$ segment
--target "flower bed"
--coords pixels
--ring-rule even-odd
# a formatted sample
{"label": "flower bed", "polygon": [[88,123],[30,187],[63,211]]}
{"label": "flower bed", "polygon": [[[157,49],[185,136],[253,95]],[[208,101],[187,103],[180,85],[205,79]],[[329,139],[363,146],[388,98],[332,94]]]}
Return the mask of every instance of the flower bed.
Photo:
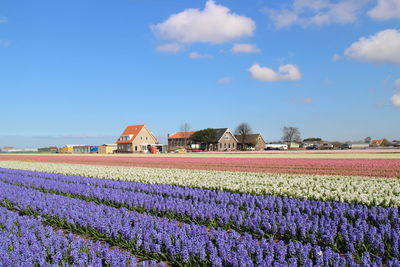
{"label": "flower bed", "polygon": [[39,155],[1,155],[0,160],[14,160],[40,162],[84,164],[115,166],[146,167],[157,168],[195,169],[202,170],[236,171],[249,172],[272,173],[305,174],[322,175],[344,175],[359,176],[382,177],[400,177],[400,159],[373,159],[363,158],[359,159],[355,158],[281,158],[255,158],[191,157],[141,157],[137,156],[133,157],[127,156],[95,156],[71,155],[67,156],[59,155],[53,156],[47,155],[43,156]]}
{"label": "flower bed", "polygon": [[[400,222],[397,209],[390,209],[350,205],[343,203],[332,203],[285,199],[275,197],[243,196],[241,200],[235,201],[241,195],[226,193],[225,201],[244,208],[248,213],[253,210],[250,224],[241,228],[242,234],[236,231],[173,220],[143,212],[128,211],[124,208],[116,208],[106,204],[96,204],[90,188],[107,190],[102,192],[111,197],[122,192],[110,187],[103,187],[92,180],[93,184],[74,184],[76,188],[83,187],[88,190],[92,200],[82,200],[49,192],[56,188],[60,192],[72,194],[71,183],[54,180],[40,173],[38,178],[32,173],[9,170],[7,175],[4,169],[0,176],[6,182],[0,182],[0,201],[2,205],[26,215],[34,215],[42,217],[45,223],[90,236],[124,248],[141,257],[161,261],[167,260],[177,265],[186,264],[220,266],[224,265],[241,266],[268,266],[272,264],[307,265],[352,265],[359,263],[366,265],[397,265],[399,257],[399,236]],[[267,226],[263,229],[270,234],[269,238],[250,236],[262,225]],[[39,187],[45,189],[46,185],[45,181],[50,182],[46,193],[38,191]],[[206,201],[212,210],[214,199],[210,198]],[[84,196],[85,190],[77,190],[77,195]],[[130,197],[125,195],[121,201],[127,201]],[[64,175],[60,180],[68,180]],[[256,210],[257,205],[264,208]],[[143,195],[143,202],[147,201]]]}
{"label": "flower bed", "polygon": [[30,170],[101,178],[155,184],[170,184],[181,186],[210,189],[227,190],[233,192],[263,194],[302,198],[313,200],[334,201],[365,204],[369,205],[400,206],[400,184],[398,179],[335,176],[303,175],[272,174],[260,173],[224,172],[212,171],[147,168],[84,165],[76,164],[65,164],[43,163],[0,161],[0,167]]}
{"label": "flower bed", "polygon": [[129,253],[118,249],[111,249],[107,243],[94,242],[85,240],[70,233],[66,235],[62,230],[55,231],[51,226],[43,226],[41,219],[37,219],[32,216],[21,216],[16,212],[10,211],[3,207],[0,207],[0,266],[45,266],[49,265],[58,266],[64,265],[87,266],[101,266],[105,265],[112,266],[148,266],[152,262],[146,262],[138,263],[136,258]]}

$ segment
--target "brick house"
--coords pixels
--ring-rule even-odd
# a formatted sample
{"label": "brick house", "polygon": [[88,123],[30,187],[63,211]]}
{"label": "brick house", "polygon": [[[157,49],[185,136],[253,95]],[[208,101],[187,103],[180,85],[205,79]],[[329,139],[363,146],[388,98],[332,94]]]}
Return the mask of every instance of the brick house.
{"label": "brick house", "polygon": [[168,146],[172,148],[183,147],[187,147],[191,145],[192,143],[191,139],[190,138],[195,132],[196,131],[193,131],[189,132],[178,132],[169,136],[168,137]]}
{"label": "brick house", "polygon": [[249,134],[245,135],[244,141],[242,135],[235,135],[235,136],[238,141],[238,145],[237,149],[240,150],[253,149],[258,151],[260,150],[264,150],[266,143],[264,139],[260,133],[256,134]]}
{"label": "brick house", "polygon": [[227,128],[219,128],[217,129],[213,129],[215,132],[215,137],[213,141],[208,144],[202,143],[204,144],[199,144],[195,143],[190,139],[196,131],[188,132],[186,134],[183,132],[179,132],[169,136],[168,139],[168,144],[171,149],[171,147],[175,148],[185,146],[196,146],[202,150],[213,151],[228,151],[237,150],[238,141],[232,132]]}
{"label": "brick house", "polygon": [[216,129],[212,129],[215,131],[215,137],[213,141],[209,144],[208,145],[202,144],[201,143],[201,147],[203,150],[214,151],[230,151],[237,150],[237,147],[238,141],[232,132],[227,128],[220,128]]}
{"label": "brick house", "polygon": [[117,144],[117,153],[129,153],[150,152],[151,147],[158,143],[157,139],[145,125],[133,125],[131,126],[127,126],[116,142]]}

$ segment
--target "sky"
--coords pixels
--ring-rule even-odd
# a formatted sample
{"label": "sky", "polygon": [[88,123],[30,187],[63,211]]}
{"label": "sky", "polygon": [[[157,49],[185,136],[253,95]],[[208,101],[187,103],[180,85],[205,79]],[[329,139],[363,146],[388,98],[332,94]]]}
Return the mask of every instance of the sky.
{"label": "sky", "polygon": [[328,140],[362,140],[366,137],[400,139],[400,0],[301,0],[279,1],[247,0],[190,1],[174,0],[75,0],[63,1],[41,0],[36,1],[2,0],[0,4],[0,147],[9,146],[30,148],[53,145],[114,143],[127,125],[144,124],[165,144],[167,135],[179,131],[182,124],[190,123],[192,130],[229,127],[233,132],[239,123],[248,122],[255,133],[261,132],[267,141],[280,140],[283,126],[298,127],[303,138],[318,137]]}

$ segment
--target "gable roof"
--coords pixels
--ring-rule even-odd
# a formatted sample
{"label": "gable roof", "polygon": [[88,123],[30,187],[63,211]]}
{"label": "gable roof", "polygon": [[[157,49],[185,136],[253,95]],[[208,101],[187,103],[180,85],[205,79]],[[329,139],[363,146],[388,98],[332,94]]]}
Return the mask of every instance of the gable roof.
{"label": "gable roof", "polygon": [[189,138],[197,131],[191,131],[189,132],[178,132],[174,134],[169,136],[168,139],[172,139],[185,138]]}
{"label": "gable roof", "polygon": [[372,140],[370,143],[370,145],[375,145],[379,146],[382,145],[383,141],[384,140]]}
{"label": "gable roof", "polygon": [[117,143],[129,143],[133,142],[133,141],[139,133],[145,126],[146,125],[133,125],[131,126],[127,126],[123,133],[120,135],[132,135],[131,139],[126,141],[124,141],[118,140],[121,138],[118,138]]}
{"label": "gable roof", "polygon": [[212,130],[216,131],[215,132],[215,137],[213,141],[213,142],[217,142],[221,139],[224,134],[228,129],[229,128],[217,128]]}
{"label": "gable roof", "polygon": [[214,130],[216,134],[215,135],[215,140],[214,138],[213,142],[219,142],[220,140],[224,135],[227,131],[229,131],[234,139],[235,139],[237,143],[238,141],[235,136],[235,135],[231,133],[231,131],[227,128],[219,128],[215,129],[212,130]]}
{"label": "gable roof", "polygon": [[245,144],[252,143],[257,143],[257,139],[260,137],[265,143],[265,141],[261,134],[259,133],[255,134],[249,134],[245,135],[245,139],[243,143],[242,140],[242,136],[240,135],[235,135],[236,139],[238,140],[240,144],[245,143]]}

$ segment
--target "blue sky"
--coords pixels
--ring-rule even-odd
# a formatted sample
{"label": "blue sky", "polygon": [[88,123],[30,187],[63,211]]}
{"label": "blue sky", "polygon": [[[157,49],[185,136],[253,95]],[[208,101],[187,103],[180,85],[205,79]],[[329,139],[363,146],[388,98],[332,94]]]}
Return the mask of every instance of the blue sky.
{"label": "blue sky", "polygon": [[232,1],[131,0],[109,1],[101,0],[37,1],[3,0],[0,5],[0,146],[33,147],[74,143],[96,144],[113,142],[127,125],[145,123],[164,143],[166,134],[176,132],[184,122],[189,122],[193,130],[211,127],[228,127],[233,130],[240,122],[248,122],[255,132],[261,132],[268,141],[281,139],[283,125],[299,127],[303,138],[320,137],[329,140],[360,140],[367,136],[400,140],[400,0],[358,0]]}

